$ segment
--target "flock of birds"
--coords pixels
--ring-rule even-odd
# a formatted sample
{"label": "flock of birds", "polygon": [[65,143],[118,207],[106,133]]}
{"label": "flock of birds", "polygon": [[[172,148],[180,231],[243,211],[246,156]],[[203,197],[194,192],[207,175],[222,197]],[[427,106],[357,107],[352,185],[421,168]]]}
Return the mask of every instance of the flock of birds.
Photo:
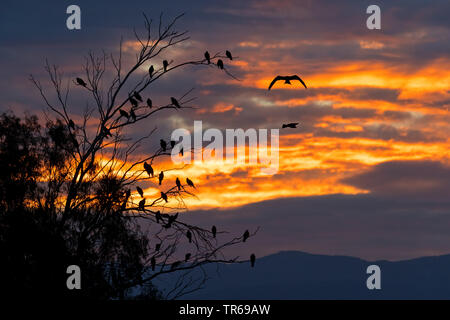
{"label": "flock of birds", "polygon": [[[119,108],[120,120],[121,116],[129,121],[137,122],[138,118],[135,111],[139,107],[139,103],[144,103],[143,98],[139,92],[135,91],[127,97],[132,107],[128,112]],[[307,89],[305,82],[297,75],[293,75],[287,76],[277,75],[271,82],[268,88],[269,92],[278,81],[284,81],[284,84],[292,85],[291,81],[298,81]],[[161,214],[160,211],[156,211],[155,218],[157,223],[162,222],[165,229],[169,229],[178,217],[178,212],[174,215]],[[142,188],[138,186],[135,188],[142,199],[138,205],[139,210],[145,211],[145,201],[144,192]],[[154,170],[150,163],[144,162],[143,166],[149,177],[154,177]],[[170,97],[171,106],[178,108],[182,107],[176,98]],[[121,209],[125,209],[132,191],[128,190],[125,194],[125,200]],[[298,122],[282,124],[282,128],[297,128]],[[210,54],[207,50],[204,54],[205,62],[209,64],[213,63]],[[76,77],[76,83],[81,86],[87,88],[87,84],[82,78]],[[159,145],[164,153],[167,149],[167,143],[162,138]],[[180,179],[176,177],[176,185],[179,192],[185,187],[181,184]],[[219,69],[224,70],[224,63],[222,59],[218,59],[216,64]],[[242,241],[245,242],[251,236],[247,229],[242,236]],[[167,203],[168,199],[167,193],[160,191],[160,198]],[[167,72],[169,64],[168,60],[163,60],[163,72]],[[103,125],[102,130],[106,137],[111,136],[111,132]],[[162,170],[158,176],[158,182],[160,186],[164,178],[164,173]],[[250,259],[251,267],[254,267],[256,259],[255,254],[251,254]],[[149,109],[153,107],[152,99],[146,98],[146,105]],[[151,267],[154,272],[157,261],[153,256],[151,259]],[[152,64],[148,71],[150,79],[152,78],[155,70]],[[216,226],[212,226],[211,231],[213,238],[216,238],[217,232]],[[193,234],[188,230],[186,234],[187,240],[191,243]],[[194,183],[188,178],[186,178],[186,184],[195,189]],[[178,261],[171,264],[171,269],[174,269],[180,265],[182,261]],[[230,51],[226,50],[225,55],[230,60],[234,60]],[[75,130],[75,124],[70,118],[69,123],[69,127]],[[188,252],[185,256],[185,262],[189,261],[192,255]],[[155,250],[159,251],[161,247],[161,243],[155,245]],[[175,144],[174,140],[169,142],[172,148]],[[183,148],[179,152],[183,157]],[[165,222],[163,217],[168,218]]]}

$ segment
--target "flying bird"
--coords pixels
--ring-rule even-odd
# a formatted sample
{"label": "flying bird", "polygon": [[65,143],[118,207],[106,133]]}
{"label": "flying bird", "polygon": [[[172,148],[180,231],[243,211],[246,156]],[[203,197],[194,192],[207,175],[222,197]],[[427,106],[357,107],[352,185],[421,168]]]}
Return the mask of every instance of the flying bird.
{"label": "flying bird", "polygon": [[222,60],[220,58],[217,62],[217,64],[218,68],[223,69],[224,69],[224,64]]}
{"label": "flying bird", "polygon": [[187,253],[185,256],[185,262],[186,262],[190,259],[191,255],[191,253]]}
{"label": "flying bird", "polygon": [[149,97],[146,102],[147,102],[147,106],[150,108],[152,108],[152,101]]}
{"label": "flying bird", "polygon": [[133,95],[138,101],[142,102],[143,100],[141,95],[136,91],[135,91]]}
{"label": "flying bird", "polygon": [[283,83],[287,84],[291,84],[290,80],[296,80],[300,81],[303,86],[307,89],[307,87],[303,80],[298,76],[297,75],[287,76],[282,76],[278,75],[273,79],[268,88],[269,91],[277,81],[286,81]]}
{"label": "flying bird", "polygon": [[171,101],[172,105],[173,105],[178,108],[182,108],[181,107],[178,102],[174,97],[171,97]]}
{"label": "flying bird", "polygon": [[282,128],[297,128],[297,125],[300,123],[289,123],[288,124],[284,124],[283,123]]}
{"label": "flying bird", "polygon": [[154,177],[154,171],[151,165],[146,162],[144,162],[144,168],[148,175],[152,177]]}
{"label": "flying bird", "polygon": [[139,202],[139,210],[144,211],[145,211],[145,198],[143,199]]}
{"label": "flying bird", "polygon": [[210,55],[208,51],[207,50],[204,54],[205,58],[206,59],[208,64],[210,64]]}
{"label": "flying bird", "polygon": [[145,197],[142,195],[144,194],[142,188],[141,188],[138,186],[136,187],[137,191],[141,197],[141,198]]}
{"label": "flying bird", "polygon": [[163,151],[165,152],[167,148],[167,143],[162,139],[160,139],[160,145]]}
{"label": "flying bird", "polygon": [[179,192],[181,189],[181,183],[178,177],[176,179],[176,184],[178,188]]}
{"label": "flying bird", "polygon": [[165,193],[161,191],[161,197],[164,201],[165,199],[166,204],[168,201],[167,193],[166,195]]}
{"label": "flying bird", "polygon": [[255,264],[256,258],[255,254],[251,254],[250,259],[252,269],[253,268]]}
{"label": "flying bird", "polygon": [[216,238],[216,235],[217,231],[216,226],[213,225],[212,227],[212,231],[211,229],[214,238]]}
{"label": "flying bird", "polygon": [[192,241],[192,233],[188,230],[186,234],[186,235],[188,239],[190,244]]}
{"label": "flying bird", "polygon": [[230,60],[234,60],[233,59],[232,55],[230,51],[226,50],[226,54],[227,58],[229,58]]}
{"label": "flying bird", "polygon": [[169,64],[167,60],[164,60],[163,63],[163,67],[165,73],[167,70],[167,68]]}
{"label": "flying bird", "polygon": [[194,183],[188,178],[186,178],[186,180],[187,184],[195,189]]}
{"label": "flying bird", "polygon": [[152,78],[154,70],[154,68],[152,64],[149,68],[149,74],[150,78]]}
{"label": "flying bird", "polygon": [[159,184],[160,186],[164,178],[164,174],[163,171],[161,171],[158,178],[159,178]]}
{"label": "flying bird", "polygon": [[88,86],[87,85],[83,79],[77,77],[76,80],[77,84],[82,86],[84,87]]}
{"label": "flying bird", "polygon": [[248,230],[246,230],[243,235],[243,242],[247,242],[245,241],[249,238],[250,234]]}

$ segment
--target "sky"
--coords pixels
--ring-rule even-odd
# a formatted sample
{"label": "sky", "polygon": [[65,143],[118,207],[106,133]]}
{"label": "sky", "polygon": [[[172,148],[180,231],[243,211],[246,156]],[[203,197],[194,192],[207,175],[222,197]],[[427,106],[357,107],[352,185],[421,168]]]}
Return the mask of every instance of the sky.
{"label": "sky", "polygon": [[[136,127],[127,134],[137,137],[156,127],[158,136],[168,137],[175,128],[191,129],[195,120],[201,120],[205,129],[249,128],[262,129],[280,128],[283,122],[300,122],[298,129],[280,129],[279,171],[273,175],[262,175],[258,166],[227,163],[221,161],[195,162],[186,169],[168,171],[162,188],[168,187],[177,176],[191,178],[197,186],[196,197],[186,199],[186,219],[208,226],[214,224],[230,232],[261,227],[251,242],[237,249],[243,256],[253,251],[259,256],[286,250],[299,250],[314,253],[349,255],[369,259],[404,259],[427,255],[450,253],[450,54],[450,2],[445,0],[371,1],[291,0],[235,1],[129,1],[113,4],[107,1],[38,1],[3,1],[0,16],[0,76],[1,111],[42,115],[46,107],[28,78],[31,73],[45,84],[47,80],[43,67],[45,59],[61,68],[68,79],[81,75],[84,59],[89,51],[118,53],[119,41],[123,37],[125,61],[132,61],[137,43],[133,35],[133,27],[142,28],[142,12],[156,20],[162,11],[167,19],[181,13],[186,13],[176,28],[189,31],[189,40],[176,47],[164,58],[177,60],[202,58],[204,51],[215,52],[230,50],[236,58],[225,65],[240,81],[232,79],[218,69],[188,67],[164,77],[146,92],[157,104],[170,96],[180,96],[193,87],[194,108],[175,113],[169,112]],[[266,91],[271,79],[278,74],[298,74],[308,85],[307,91],[297,84],[288,86],[278,82],[271,91]],[[73,88],[70,100],[73,119],[79,122],[88,98],[77,88]],[[66,7],[75,3],[81,7],[81,30],[71,31],[66,28]],[[366,26],[366,7],[376,3],[381,9],[381,30],[369,30]],[[142,185],[149,197],[159,194],[159,187],[152,181]],[[152,152],[158,143],[158,138],[138,151],[144,154]],[[168,159],[160,163],[157,170],[173,167]]]}

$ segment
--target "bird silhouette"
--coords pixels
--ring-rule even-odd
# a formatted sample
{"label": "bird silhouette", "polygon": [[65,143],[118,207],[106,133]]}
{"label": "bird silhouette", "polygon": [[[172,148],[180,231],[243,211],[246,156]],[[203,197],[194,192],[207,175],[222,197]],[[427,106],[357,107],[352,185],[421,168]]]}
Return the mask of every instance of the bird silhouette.
{"label": "bird silhouette", "polygon": [[69,127],[73,129],[75,129],[75,124],[72,119],[69,119]]}
{"label": "bird silhouette", "polygon": [[218,68],[223,69],[224,69],[224,64],[222,60],[220,58],[217,62],[217,64]]}
{"label": "bird silhouette", "polygon": [[88,86],[87,85],[84,80],[78,77],[76,79],[77,84],[82,86],[84,87]]}
{"label": "bird silhouette", "polygon": [[190,244],[192,241],[192,233],[188,230],[186,234],[186,235],[188,239]]}
{"label": "bird silhouette", "polygon": [[243,235],[243,242],[247,242],[245,241],[249,238],[250,234],[248,230],[246,230]]}
{"label": "bird silhouette", "polygon": [[167,194],[161,191],[161,197],[167,204],[168,200]]}
{"label": "bird silhouette", "polygon": [[160,220],[163,220],[161,215],[160,211],[157,211],[155,214],[156,221],[158,224]]}
{"label": "bird silhouette", "polygon": [[138,101],[132,97],[129,97],[129,100],[132,105],[132,107],[136,108],[137,106],[138,108]]}
{"label": "bird silhouette", "polygon": [[256,258],[255,254],[251,254],[250,259],[252,269],[253,268],[255,264]]}
{"label": "bird silhouette", "polygon": [[133,95],[138,101],[143,102],[143,100],[141,96],[138,92],[134,91],[134,94]]}
{"label": "bird silhouette", "polygon": [[187,253],[185,256],[185,262],[186,262],[190,259],[191,255],[191,253]]}
{"label": "bird silhouette", "polygon": [[152,64],[149,68],[148,73],[149,71],[149,77],[152,78],[154,70],[154,68]]}
{"label": "bird silhouette", "polygon": [[188,178],[186,178],[186,182],[187,184],[195,189],[194,183]]}
{"label": "bird silhouette", "polygon": [[143,197],[143,192],[142,188],[141,188],[138,186],[136,186],[137,191],[140,195],[142,199]]}
{"label": "bird silhouette", "polygon": [[136,122],[137,118],[137,117],[133,109],[130,110],[130,115],[134,122]]}
{"label": "bird silhouette", "polygon": [[173,105],[178,108],[182,108],[181,107],[178,102],[174,97],[171,97],[171,101],[172,105]]}
{"label": "bird silhouette", "polygon": [[297,128],[297,125],[300,123],[289,123],[288,124],[284,124],[283,123],[282,128]]}
{"label": "bird silhouette", "polygon": [[210,55],[208,51],[207,50],[204,54],[205,58],[206,59],[208,64],[210,64]]}
{"label": "bird silhouette", "polygon": [[154,177],[154,171],[151,165],[146,162],[144,162],[144,166],[143,164],[145,170],[149,176]]}
{"label": "bird silhouette", "polygon": [[152,101],[149,97],[146,102],[147,102],[147,106],[150,108],[152,108]]}
{"label": "bird silhouette", "polygon": [[159,251],[161,247],[161,243],[159,243],[155,245],[155,251]]}
{"label": "bird silhouette", "polygon": [[165,141],[162,139],[160,139],[160,145],[163,151],[165,152],[167,148],[167,144],[166,141]]}
{"label": "bird silhouette", "polygon": [[160,186],[164,178],[164,173],[165,172],[161,171],[158,178],[159,178],[159,184]]}
{"label": "bird silhouette", "polygon": [[139,206],[139,210],[144,211],[145,211],[145,198],[141,200],[138,205]]}
{"label": "bird silhouette", "polygon": [[124,110],[119,110],[119,112],[122,118],[123,117],[124,117],[128,119],[129,118],[129,114]]}
{"label": "bird silhouette", "polygon": [[213,237],[216,238],[216,235],[217,231],[216,226],[213,225],[212,227],[212,231],[211,229]]}
{"label": "bird silhouette", "polygon": [[156,262],[155,257],[152,257],[151,260],[151,267],[152,271],[155,271]]}
{"label": "bird silhouette", "polygon": [[170,143],[172,149],[173,149],[176,143],[175,141],[171,140]]}
{"label": "bird silhouette", "polygon": [[290,80],[297,80],[301,82],[305,88],[306,90],[307,88],[307,87],[303,80],[298,76],[297,75],[287,76],[282,76],[278,75],[273,79],[268,88],[269,91],[277,81],[286,81],[283,83],[287,84],[291,84]]}
{"label": "bird silhouette", "polygon": [[226,50],[226,54],[227,58],[229,58],[230,60],[234,60],[233,59],[232,55],[230,51]]}
{"label": "bird silhouette", "polygon": [[181,189],[181,183],[178,177],[176,179],[176,184],[178,188],[179,192]]}
{"label": "bird silhouette", "polygon": [[167,68],[169,64],[167,60],[164,60],[163,63],[163,67],[165,73],[167,70]]}

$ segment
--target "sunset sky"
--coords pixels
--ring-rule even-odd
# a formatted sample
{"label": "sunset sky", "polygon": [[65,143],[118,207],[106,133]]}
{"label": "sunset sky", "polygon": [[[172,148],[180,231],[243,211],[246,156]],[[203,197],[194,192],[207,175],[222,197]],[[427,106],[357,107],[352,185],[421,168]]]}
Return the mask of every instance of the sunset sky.
{"label": "sunset sky", "polygon": [[[133,36],[133,27],[142,27],[142,11],[156,20],[162,10],[167,18],[186,12],[177,29],[189,31],[190,39],[153,63],[160,64],[163,58],[170,60],[201,59],[205,50],[213,53],[229,49],[236,59],[224,63],[240,81],[234,80],[218,69],[203,67],[182,69],[166,76],[145,92],[156,103],[162,103],[172,96],[180,96],[193,87],[194,108],[178,112],[168,112],[135,128],[129,135],[137,138],[157,126],[157,138],[139,152],[146,153],[154,152],[160,137],[168,140],[172,131],[178,128],[192,129],[194,120],[202,120],[204,128],[244,128],[267,129],[280,128],[282,123],[301,122],[297,129],[280,129],[279,171],[274,175],[262,175],[258,166],[218,162],[196,162],[182,171],[173,170],[166,173],[166,188],[178,176],[191,178],[197,186],[196,198],[187,198],[186,218],[206,226],[214,224],[233,233],[260,226],[260,230],[252,242],[239,247],[239,254],[254,252],[259,256],[283,250],[299,250],[314,253],[350,255],[370,259],[401,259],[429,255],[450,253],[450,150],[450,2],[445,0],[363,1],[286,0],[242,1],[168,1],[164,2],[132,0],[113,4],[107,1],[70,1],[23,3],[19,1],[5,1],[0,15],[1,111],[11,110],[18,115],[28,113],[42,116],[45,106],[28,78],[32,74],[46,84],[46,76],[43,67],[46,58],[59,66],[69,79],[81,75],[84,58],[89,51],[117,53],[120,37],[124,37],[124,59],[133,61],[137,44]],[[65,27],[66,9],[69,4],[79,4],[82,14],[82,30],[70,31]],[[298,74],[309,85],[306,91],[297,82],[288,87],[279,82],[268,92],[267,88],[274,75]],[[74,121],[80,121],[87,99],[79,88],[73,88],[71,102]],[[381,30],[368,30],[366,9],[372,3],[381,7]],[[147,196],[157,195],[160,189],[154,182],[143,184]],[[157,166],[156,171],[173,166],[168,159]]]}

